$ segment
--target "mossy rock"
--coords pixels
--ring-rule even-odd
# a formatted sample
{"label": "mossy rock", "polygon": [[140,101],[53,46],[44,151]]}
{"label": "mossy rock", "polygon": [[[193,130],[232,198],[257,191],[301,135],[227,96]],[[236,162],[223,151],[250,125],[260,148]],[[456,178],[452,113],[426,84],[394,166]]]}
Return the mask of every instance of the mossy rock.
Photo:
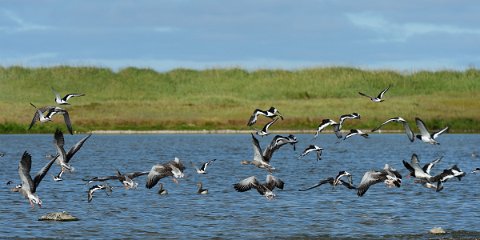
{"label": "mossy rock", "polygon": [[69,213],[64,211],[60,212],[57,212],[49,213],[40,217],[38,220],[41,221],[79,221],[79,219],[73,216]]}

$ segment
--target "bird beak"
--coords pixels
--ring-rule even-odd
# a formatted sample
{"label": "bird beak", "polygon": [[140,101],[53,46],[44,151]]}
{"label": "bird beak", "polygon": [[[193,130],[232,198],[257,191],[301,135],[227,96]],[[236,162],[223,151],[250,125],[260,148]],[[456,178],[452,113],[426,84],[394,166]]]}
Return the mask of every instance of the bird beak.
{"label": "bird beak", "polygon": [[277,110],[277,115],[283,120],[284,119],[282,114],[278,111]]}

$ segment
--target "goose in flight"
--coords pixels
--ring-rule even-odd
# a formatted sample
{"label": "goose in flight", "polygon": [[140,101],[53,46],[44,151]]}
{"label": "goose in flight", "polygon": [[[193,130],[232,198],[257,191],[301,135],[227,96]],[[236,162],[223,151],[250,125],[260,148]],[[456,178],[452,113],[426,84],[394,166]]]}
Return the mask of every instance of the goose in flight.
{"label": "goose in flight", "polygon": [[175,157],[175,159],[166,163],[153,165],[147,176],[146,187],[149,189],[153,187],[157,184],[159,180],[165,177],[171,176],[174,182],[179,182],[175,179],[178,178],[182,178],[184,177],[184,173],[185,167],[179,158]]}
{"label": "goose in flight", "polygon": [[240,162],[245,165],[251,164],[259,168],[267,169],[270,173],[271,172],[276,169],[270,165],[270,161],[274,151],[278,149],[280,147],[277,147],[273,141],[271,142],[275,145],[272,146],[272,144],[266,148],[264,152],[262,153],[261,147],[260,147],[258,139],[252,134],[251,133],[252,139],[252,144],[254,153],[253,158],[254,159],[250,161],[246,160]]}
{"label": "goose in flight", "polygon": [[415,136],[419,139],[423,142],[436,145],[439,145],[440,143],[436,141],[436,138],[445,132],[447,132],[449,128],[448,126],[437,132],[430,134],[426,127],[424,123],[419,117],[415,118],[417,126],[418,127],[420,131],[420,135],[417,135]]}
{"label": "goose in flight", "polygon": [[65,110],[59,107],[52,106],[48,106],[40,108],[37,108],[34,104],[30,103],[36,110],[33,118],[28,129],[29,131],[37,121],[43,123],[51,121],[53,116],[56,114],[63,115],[65,123],[69,132],[69,133],[73,135],[73,132],[71,123],[68,111]]}
{"label": "goose in flight", "polygon": [[256,123],[257,119],[258,116],[261,115],[271,118],[278,116],[283,120],[283,117],[279,111],[274,107],[270,107],[268,110],[264,111],[265,110],[255,109],[250,118],[247,124],[247,126],[251,126]]}
{"label": "goose in flight", "polygon": [[51,89],[55,95],[55,102],[60,105],[71,105],[68,102],[69,99],[73,97],[78,97],[83,96],[86,94],[78,93],[71,93],[67,94],[62,98],[61,98],[59,93],[52,87]]}
{"label": "goose in flight", "polygon": [[381,102],[385,101],[383,99],[384,94],[388,91],[391,86],[390,84],[389,86],[380,92],[377,97],[373,97],[368,95],[361,92],[359,92],[360,95],[370,98],[371,101],[376,102]]}
{"label": "goose in flight", "polygon": [[284,182],[280,179],[269,174],[266,179],[266,183],[260,183],[256,177],[252,176],[242,180],[234,185],[234,189],[239,192],[244,192],[249,190],[253,188],[257,190],[259,194],[264,196],[269,200],[273,199],[276,195],[273,193],[273,189],[276,187],[282,190],[284,186]]}
{"label": "goose in flight", "polygon": [[36,193],[36,191],[40,183],[49,170],[52,165],[56,160],[56,158],[54,158],[47,163],[34,177],[33,180],[30,174],[31,170],[31,156],[26,150],[23,154],[19,164],[18,170],[20,178],[22,182],[18,189],[18,191],[24,196],[29,199],[30,204],[33,209],[36,203],[40,207],[42,206],[42,202]]}
{"label": "goose in flight", "polygon": [[398,171],[392,168],[386,163],[384,169],[380,170],[371,170],[366,172],[362,178],[361,182],[357,187],[357,194],[359,197],[363,196],[372,185],[383,182],[385,183],[387,187],[401,187],[401,181],[402,177]]}

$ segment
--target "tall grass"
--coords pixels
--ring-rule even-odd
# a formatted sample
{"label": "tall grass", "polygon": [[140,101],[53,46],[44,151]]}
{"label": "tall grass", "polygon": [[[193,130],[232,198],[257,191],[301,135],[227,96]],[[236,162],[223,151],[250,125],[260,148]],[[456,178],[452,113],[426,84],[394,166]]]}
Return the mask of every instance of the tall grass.
{"label": "tall grass", "polygon": [[[435,129],[449,124],[454,132],[480,131],[480,71],[475,69],[463,71],[438,71],[400,72],[384,70],[363,70],[355,68],[339,67],[314,68],[291,71],[281,70],[265,70],[247,71],[239,68],[198,70],[178,69],[166,72],[157,72],[151,69],[126,68],[116,72],[106,68],[58,66],[46,68],[0,67],[0,132],[24,132],[30,122],[34,112],[29,102],[41,106],[54,104],[51,86],[62,94],[74,92],[86,93],[84,97],[70,99],[72,105],[65,107],[70,111],[74,128],[79,131],[87,131],[95,129],[247,129],[246,122],[253,109],[275,106],[286,116],[285,120],[277,123],[274,129],[315,129],[322,118],[336,118],[343,113],[360,112],[363,120],[350,123],[355,127],[372,128],[389,117],[400,116],[412,121],[418,115]],[[387,93],[385,102],[376,104],[359,95],[358,90],[374,96],[389,84],[393,86]],[[32,131],[47,131],[61,123],[61,117],[49,126],[35,126]],[[385,128],[398,129],[396,125]]]}

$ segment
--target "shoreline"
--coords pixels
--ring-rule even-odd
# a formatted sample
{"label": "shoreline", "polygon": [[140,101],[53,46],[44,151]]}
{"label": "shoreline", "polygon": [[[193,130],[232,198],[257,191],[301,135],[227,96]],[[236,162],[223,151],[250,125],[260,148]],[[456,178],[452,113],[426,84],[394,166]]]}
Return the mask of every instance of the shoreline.
{"label": "shoreline", "polygon": [[[203,130],[95,130],[90,133],[97,134],[157,134],[246,134],[251,133],[256,131],[254,130],[234,130],[230,129],[218,130]],[[315,130],[271,130],[269,135],[276,134],[315,134]],[[382,130],[384,131],[377,131],[376,134],[389,133],[400,133],[403,131],[397,130],[386,130],[388,131]],[[333,134],[333,131],[329,130],[330,131],[321,131],[324,133]]]}

